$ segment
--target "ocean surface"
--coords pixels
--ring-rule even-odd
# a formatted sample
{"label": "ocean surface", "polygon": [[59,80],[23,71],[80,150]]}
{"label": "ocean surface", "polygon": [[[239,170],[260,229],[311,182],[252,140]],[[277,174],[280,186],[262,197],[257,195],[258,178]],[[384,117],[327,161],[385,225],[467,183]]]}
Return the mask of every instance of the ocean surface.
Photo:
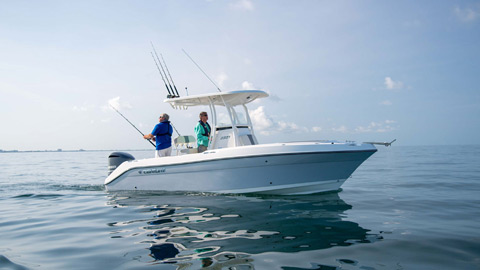
{"label": "ocean surface", "polygon": [[[356,171],[339,192],[300,196],[273,196],[219,195],[190,192],[186,193],[148,193],[128,192],[116,193],[104,191],[103,182],[107,173],[107,151],[21,153],[0,153],[0,269],[245,269],[279,269],[288,270],[311,269],[480,269],[480,146],[434,146],[414,147],[394,146],[388,148],[382,147]],[[131,151],[136,158],[153,157],[153,151]]]}

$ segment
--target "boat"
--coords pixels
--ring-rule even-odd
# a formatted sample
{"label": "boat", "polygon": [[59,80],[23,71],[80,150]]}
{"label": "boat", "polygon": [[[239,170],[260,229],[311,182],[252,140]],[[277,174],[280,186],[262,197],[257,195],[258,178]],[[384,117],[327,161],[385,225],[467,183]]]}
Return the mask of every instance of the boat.
{"label": "boat", "polygon": [[342,185],[362,163],[377,151],[375,144],[389,145],[392,143],[380,143],[372,142],[364,143],[317,140],[312,141],[260,144],[255,135],[253,125],[246,105],[258,99],[269,97],[267,92],[260,90],[236,90],[238,91],[219,92],[181,97],[168,97],[164,102],[168,103],[175,109],[185,110],[197,106],[209,106],[212,125],[211,137],[207,151],[198,154],[194,136],[180,136],[174,139],[175,155],[166,157],[142,159],[136,160],[132,155],[122,152],[111,153],[109,157],[109,174],[104,183],[107,191],[139,190],[152,191],[188,191],[236,194],[237,193],[251,193],[281,195],[298,195],[334,191],[338,191]]}

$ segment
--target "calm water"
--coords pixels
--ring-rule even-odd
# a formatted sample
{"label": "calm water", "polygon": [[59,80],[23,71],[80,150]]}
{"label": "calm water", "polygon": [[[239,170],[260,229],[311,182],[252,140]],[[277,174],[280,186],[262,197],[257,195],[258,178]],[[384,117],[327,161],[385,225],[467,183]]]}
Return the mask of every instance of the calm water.
{"label": "calm water", "polygon": [[[235,196],[189,193],[110,193],[105,191],[102,184],[106,174],[108,152],[0,153],[0,269],[266,269],[364,269],[480,269],[480,146],[458,146],[394,147],[382,148],[361,166],[345,184],[341,192],[303,196]],[[151,157],[153,152],[130,152],[138,158]]]}

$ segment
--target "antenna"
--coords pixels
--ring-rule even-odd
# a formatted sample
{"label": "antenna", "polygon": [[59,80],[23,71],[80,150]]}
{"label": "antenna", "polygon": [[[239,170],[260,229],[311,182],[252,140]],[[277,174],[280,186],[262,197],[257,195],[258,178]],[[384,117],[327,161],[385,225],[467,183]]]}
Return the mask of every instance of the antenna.
{"label": "antenna", "polygon": [[182,50],[189,58],[203,73],[215,86],[219,92],[222,92],[215,82],[205,73],[202,69],[190,56],[183,48]]}

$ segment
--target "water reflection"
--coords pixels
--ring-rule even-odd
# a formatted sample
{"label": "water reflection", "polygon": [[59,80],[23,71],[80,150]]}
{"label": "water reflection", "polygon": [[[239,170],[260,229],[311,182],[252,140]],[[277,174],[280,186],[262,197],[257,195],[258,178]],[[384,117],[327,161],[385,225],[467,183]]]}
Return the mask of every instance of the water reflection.
{"label": "water reflection", "polygon": [[[198,268],[219,269],[232,266],[243,269],[254,269],[254,262],[250,255],[268,252],[283,252],[290,253],[311,250],[325,249],[336,246],[346,246],[361,243],[370,243],[378,240],[382,237],[371,233],[356,223],[348,220],[345,212],[353,207],[340,198],[338,193],[306,196],[265,197],[259,196],[230,196],[205,194],[139,193],[109,193],[109,204],[114,207],[129,208],[133,209],[131,220],[112,222],[108,226],[119,227],[129,224],[135,224],[141,228],[144,238],[140,243],[149,245],[148,251],[151,263],[171,263],[177,265],[177,269]],[[131,231],[118,229],[112,232],[114,237],[122,238]]]}

